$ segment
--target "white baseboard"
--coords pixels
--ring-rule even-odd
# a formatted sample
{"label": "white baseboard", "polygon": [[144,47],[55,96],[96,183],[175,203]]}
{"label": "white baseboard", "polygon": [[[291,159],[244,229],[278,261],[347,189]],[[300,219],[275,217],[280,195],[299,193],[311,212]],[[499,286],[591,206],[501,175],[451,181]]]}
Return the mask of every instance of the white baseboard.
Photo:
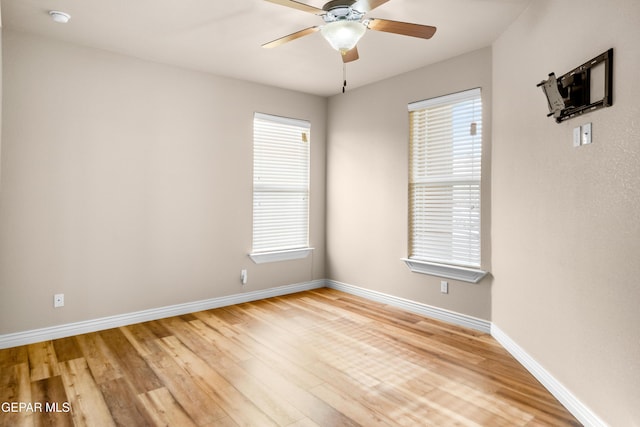
{"label": "white baseboard", "polygon": [[407,310],[408,311],[446,322],[476,330],[486,333],[490,333],[491,329],[491,322],[481,319],[436,307],[421,303],[405,299],[379,292],[366,289],[336,281],[327,279],[326,284],[327,287],[362,297],[371,300]]}
{"label": "white baseboard", "polygon": [[585,426],[596,427],[607,427],[607,424],[598,417],[563,385],[556,379],[514,341],[494,324],[491,325],[491,335],[521,364],[574,416]]}
{"label": "white baseboard", "polygon": [[315,280],[307,282],[254,291],[227,296],[145,310],[67,324],[8,334],[0,335],[0,349],[45,341],[122,326],[179,315],[252,301],[313,289],[325,287],[325,280]]}

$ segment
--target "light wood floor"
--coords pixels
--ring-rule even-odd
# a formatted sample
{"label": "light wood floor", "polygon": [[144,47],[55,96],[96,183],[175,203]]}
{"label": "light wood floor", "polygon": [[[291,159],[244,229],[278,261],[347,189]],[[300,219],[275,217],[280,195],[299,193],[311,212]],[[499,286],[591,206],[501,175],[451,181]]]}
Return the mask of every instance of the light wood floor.
{"label": "light wood floor", "polygon": [[[489,335],[442,323],[330,289],[306,292],[4,350],[0,350],[0,424],[4,426],[39,425],[134,426],[157,425],[180,426],[447,426],[548,426],[581,425]],[[33,410],[11,411],[10,402],[31,403]],[[59,412],[46,412],[45,404],[54,403]],[[42,403],[42,412],[32,405]]]}

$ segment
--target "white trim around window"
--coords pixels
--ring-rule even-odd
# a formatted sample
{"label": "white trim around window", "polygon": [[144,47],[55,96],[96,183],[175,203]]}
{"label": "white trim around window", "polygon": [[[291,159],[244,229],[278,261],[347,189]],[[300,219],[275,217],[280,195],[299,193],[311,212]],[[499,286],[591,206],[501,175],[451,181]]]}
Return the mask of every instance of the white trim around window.
{"label": "white trim around window", "polygon": [[251,259],[257,263],[262,263],[305,258],[311,251],[309,244],[309,192],[310,136],[310,122],[303,120],[260,113],[255,113],[253,123],[254,134],[253,149],[253,230]]}
{"label": "white trim around window", "polygon": [[266,252],[254,253],[249,254],[249,256],[254,263],[258,264],[274,262],[293,260],[306,258],[310,254],[311,254],[314,248],[302,248],[298,249]]}
{"label": "white trim around window", "polygon": [[412,271],[476,283],[487,274],[481,267],[481,220],[480,215],[481,193],[482,117],[481,90],[478,88],[408,104],[410,129],[409,188],[409,256],[404,260]]}
{"label": "white trim around window", "polygon": [[429,262],[406,258],[401,259],[404,261],[412,272],[430,275],[439,277],[452,279],[470,283],[477,283],[485,277],[489,272],[479,269]]}

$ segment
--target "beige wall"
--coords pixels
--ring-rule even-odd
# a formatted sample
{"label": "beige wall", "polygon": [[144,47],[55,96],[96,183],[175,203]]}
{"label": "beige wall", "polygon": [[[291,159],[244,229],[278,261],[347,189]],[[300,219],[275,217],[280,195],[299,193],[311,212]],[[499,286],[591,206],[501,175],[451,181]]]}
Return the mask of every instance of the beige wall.
{"label": "beige wall", "polygon": [[[613,426],[640,426],[640,41],[640,3],[634,0],[598,1],[572,0],[560,1],[538,0],[494,43],[493,177],[492,229],[493,235],[493,322],[600,417]],[[558,124],[545,116],[548,111],[543,93],[535,86],[552,71],[561,75],[612,47],[614,51],[614,106]],[[572,148],[572,128],[588,122],[593,122],[593,145]]]}
{"label": "beige wall", "polygon": [[[326,99],[203,74],[4,30],[4,80],[0,220],[0,334],[96,318],[324,278],[324,228]],[[312,123],[311,245],[317,250],[305,260],[256,265],[250,260],[252,220],[252,118],[255,111],[306,119]],[[53,309],[53,293],[65,293],[66,307]],[[242,289],[239,278],[242,267],[249,270],[249,283]]]}
{"label": "beige wall", "polygon": [[491,306],[491,277],[487,278],[477,285],[449,280],[449,294],[440,294],[440,278],[410,272],[401,258],[407,257],[408,165],[408,103],[477,87],[482,87],[485,160],[483,174],[483,268],[491,269],[489,217],[490,194],[491,100],[491,49],[487,48],[330,98],[327,155],[328,174],[327,219],[328,276],[334,280],[447,309],[486,320],[490,320]]}
{"label": "beige wall", "polygon": [[[4,84],[0,208],[0,334],[238,293],[240,268],[249,268],[248,291],[325,277],[492,321],[599,416],[612,425],[640,425],[640,309],[640,261],[640,80],[640,4],[636,1],[536,0],[493,46],[334,97],[325,99],[188,71],[5,31],[3,35]],[[483,228],[483,266],[493,274],[478,285],[450,281],[450,295],[439,294],[440,279],[410,272],[400,258],[407,256],[407,103],[478,86],[483,88],[485,133]],[[256,266],[246,256],[251,244],[251,118],[254,110],[302,118],[312,121],[312,245],[317,248],[312,259]],[[614,46],[614,106],[559,125],[546,116],[546,103],[537,83],[553,70],[559,75]],[[589,147],[572,148],[572,127],[592,121],[594,143]],[[325,123],[327,130],[326,271],[325,266]],[[52,294],[65,292],[66,308],[53,310]]]}
{"label": "beige wall", "polygon": [[2,175],[1,170],[2,172],[2,137],[1,133],[2,125],[2,101],[1,103],[2,95],[2,67],[3,69],[2,62],[2,43],[3,45],[2,39],[3,29],[1,25],[1,16],[0,19],[0,193],[2,188],[2,180],[1,182]]}

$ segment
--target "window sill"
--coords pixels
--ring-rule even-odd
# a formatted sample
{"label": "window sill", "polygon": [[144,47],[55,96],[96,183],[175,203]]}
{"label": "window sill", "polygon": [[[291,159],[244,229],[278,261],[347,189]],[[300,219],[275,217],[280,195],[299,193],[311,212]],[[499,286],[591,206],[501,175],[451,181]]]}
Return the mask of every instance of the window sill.
{"label": "window sill", "polygon": [[401,260],[404,261],[412,272],[430,275],[462,281],[470,283],[477,283],[485,277],[489,272],[478,269],[454,266],[405,258]]}
{"label": "window sill", "polygon": [[306,258],[315,248],[303,248],[299,249],[254,253],[248,254],[254,263],[258,264],[291,260]]}

